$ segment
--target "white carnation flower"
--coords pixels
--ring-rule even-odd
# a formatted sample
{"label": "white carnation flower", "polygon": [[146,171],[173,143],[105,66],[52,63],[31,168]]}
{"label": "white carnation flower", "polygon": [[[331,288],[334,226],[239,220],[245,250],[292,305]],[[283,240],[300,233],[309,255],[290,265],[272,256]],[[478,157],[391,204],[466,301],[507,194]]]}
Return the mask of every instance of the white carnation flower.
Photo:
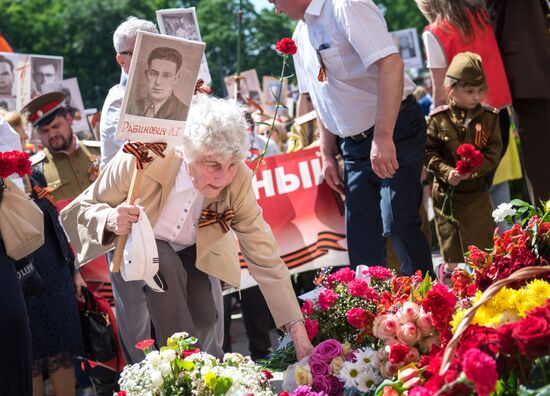
{"label": "white carnation flower", "polygon": [[172,368],[170,363],[166,361],[164,361],[160,364],[159,369],[163,376],[168,376],[172,374]]}
{"label": "white carnation flower", "polygon": [[508,203],[501,203],[492,213],[493,219],[494,217],[495,222],[502,222],[506,220],[506,217],[510,216],[514,216],[516,214],[516,210],[514,209],[512,204]]}

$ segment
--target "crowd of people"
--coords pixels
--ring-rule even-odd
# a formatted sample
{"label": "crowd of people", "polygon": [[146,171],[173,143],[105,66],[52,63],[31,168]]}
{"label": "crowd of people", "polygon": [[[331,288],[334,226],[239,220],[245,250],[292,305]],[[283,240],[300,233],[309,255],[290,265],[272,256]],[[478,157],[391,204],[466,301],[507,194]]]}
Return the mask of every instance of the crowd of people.
{"label": "crowd of people", "polygon": [[[42,93],[18,112],[0,111],[0,152],[25,149],[29,123],[43,148],[32,156],[32,174],[24,180],[14,179],[44,214],[44,245],[23,260],[12,260],[0,238],[0,322],[0,334],[8,344],[0,359],[0,395],[42,395],[43,379],[48,376],[56,396],[74,395],[76,381],[90,395],[111,395],[117,390],[118,370],[99,366],[86,378],[78,359],[85,355],[77,302],[86,283],[79,270],[100,255],[112,262],[114,244],[120,237],[135,233],[150,235],[150,243],[140,248],[148,254],[132,257],[133,266],[158,266],[158,271],[143,279],[129,281],[123,272],[110,272],[120,349],[126,364],[138,363],[145,355],[134,345],[153,336],[160,348],[174,332],[185,331],[198,337],[201,348],[217,357],[231,350],[230,319],[236,296],[223,296],[222,283],[239,289],[240,271],[235,236],[251,273],[258,285],[239,294],[252,359],[264,359],[271,349],[269,332],[274,328],[290,333],[298,360],[312,351],[289,272],[278,252],[277,244],[252,191],[252,173],[243,161],[262,154],[273,155],[319,146],[325,182],[345,200],[346,239],[351,269],[363,264],[389,266],[406,276],[419,270],[449,284],[452,270],[463,262],[467,246],[491,247],[495,224],[490,214],[497,204],[511,199],[508,182],[493,183],[495,171],[516,140],[510,134],[511,114],[518,125],[533,199],[549,199],[550,184],[537,163],[550,138],[550,78],[544,65],[550,65],[550,37],[543,27],[549,12],[539,0],[529,1],[518,11],[512,1],[454,0],[414,0],[428,22],[422,36],[431,80],[418,88],[407,73],[380,9],[370,0],[352,2],[328,0],[269,0],[278,12],[298,21],[293,38],[297,48],[294,58],[298,86],[293,117],[269,115],[255,100],[231,101],[197,93],[183,116],[187,122],[180,146],[129,146],[115,138],[138,30],[159,33],[153,22],[131,17],[119,24],[113,35],[116,62],[121,68],[120,81],[108,91],[99,122],[99,142],[78,140],[71,127],[74,115],[64,105],[64,92]],[[532,74],[538,71],[537,84],[525,81],[507,41],[515,37],[519,28],[508,19],[511,11],[530,20],[528,28],[521,26],[521,39],[547,43],[546,47],[520,46],[522,51],[538,51],[530,66]],[[176,76],[182,64],[181,55],[160,47],[149,56],[145,79],[155,80],[155,72]],[[130,110],[148,117],[169,118],[183,107],[147,97],[134,99]],[[140,149],[154,160],[145,166],[139,204],[126,203],[134,169],[139,160],[131,151]],[[44,282],[39,291],[23,293],[15,269],[30,261]],[[429,225],[424,204],[426,191],[430,191],[442,261],[433,264]],[[464,169],[457,166],[464,144],[483,155],[479,165]],[[11,66],[0,57],[0,90],[5,90]]]}

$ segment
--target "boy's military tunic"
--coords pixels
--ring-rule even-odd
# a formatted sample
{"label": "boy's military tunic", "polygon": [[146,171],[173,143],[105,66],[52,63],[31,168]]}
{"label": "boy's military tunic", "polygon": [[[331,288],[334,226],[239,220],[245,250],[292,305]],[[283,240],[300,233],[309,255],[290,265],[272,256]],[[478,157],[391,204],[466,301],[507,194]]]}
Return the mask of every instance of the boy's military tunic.
{"label": "boy's military tunic", "polygon": [[[467,111],[451,104],[439,107],[432,112],[428,121],[428,138],[425,163],[429,171],[434,177],[432,195],[436,216],[436,228],[443,258],[447,263],[460,263],[464,261],[464,253],[470,245],[475,245],[482,249],[491,247],[495,224],[491,215],[493,209],[488,189],[483,176],[496,168],[500,159],[502,145],[500,132],[498,110],[488,105],[480,105],[472,111],[471,119],[467,119]],[[456,161],[460,159],[456,153],[459,146],[464,143],[472,144],[484,154],[484,161],[482,166],[474,170],[469,179],[461,181],[455,188],[452,200],[453,220],[447,208],[445,215],[441,212],[446,192],[451,187],[448,183],[448,176],[456,166]]]}
{"label": "boy's military tunic", "polygon": [[56,201],[70,199],[74,198],[82,192],[97,178],[99,154],[99,151],[94,142],[80,141],[78,149],[71,155],[61,152],[59,153],[51,152],[46,148],[32,157],[31,161],[34,166],[43,173],[53,196]]}

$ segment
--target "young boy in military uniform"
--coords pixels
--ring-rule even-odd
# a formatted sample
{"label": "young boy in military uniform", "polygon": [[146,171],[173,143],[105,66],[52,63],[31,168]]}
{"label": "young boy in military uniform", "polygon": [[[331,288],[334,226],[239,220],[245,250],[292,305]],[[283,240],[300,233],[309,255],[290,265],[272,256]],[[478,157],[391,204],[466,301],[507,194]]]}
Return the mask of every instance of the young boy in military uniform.
{"label": "young boy in military uniform", "polygon": [[[495,224],[491,215],[493,209],[487,185],[483,176],[495,169],[500,159],[502,144],[499,124],[498,109],[482,103],[486,89],[486,80],[480,56],[469,51],[455,55],[446,73],[445,86],[448,93],[448,104],[437,108],[431,113],[428,122],[428,138],[425,163],[433,178],[432,196],[435,210],[436,231],[444,261],[440,266],[438,273],[441,280],[448,281],[453,269],[460,263],[464,262],[464,253],[470,245],[477,245],[480,249],[491,248]],[[459,158],[456,152],[459,146],[465,143],[473,145],[484,155],[483,165],[462,176],[456,169],[456,162]],[[452,214],[447,203],[443,212],[445,197],[451,187],[455,187],[451,200]]]}

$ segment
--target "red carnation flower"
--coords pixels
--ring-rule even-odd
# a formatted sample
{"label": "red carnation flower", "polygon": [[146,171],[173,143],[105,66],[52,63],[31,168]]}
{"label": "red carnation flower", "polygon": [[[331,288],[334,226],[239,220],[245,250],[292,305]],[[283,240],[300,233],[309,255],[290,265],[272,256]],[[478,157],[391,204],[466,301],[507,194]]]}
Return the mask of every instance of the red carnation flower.
{"label": "red carnation flower", "polygon": [[475,168],[479,167],[483,164],[484,160],[484,157],[482,153],[480,151],[476,150],[472,157],[470,159],[470,163],[474,169]]}
{"label": "red carnation flower", "polygon": [[304,324],[308,337],[310,341],[314,339],[318,332],[318,329],[319,325],[317,320],[307,319],[305,319]]}
{"label": "red carnation flower", "polygon": [[474,383],[476,391],[479,396],[489,396],[494,391],[498,377],[496,362],[492,357],[482,352],[478,349],[474,348],[466,352],[463,357],[463,371],[467,378]]}
{"label": "red carnation flower", "polygon": [[470,162],[463,160],[457,160],[456,165],[456,170],[457,170],[459,174],[463,175],[468,174],[472,172],[473,168]]}
{"label": "red carnation flower", "polygon": [[119,391],[116,395],[117,396],[127,396],[127,392],[124,390]]}
{"label": "red carnation flower", "polygon": [[12,151],[8,152],[0,153],[0,178],[7,178],[13,174],[16,174],[21,177],[27,175],[31,173],[31,163],[29,159],[29,155],[27,153],[19,151]]}
{"label": "red carnation flower", "polygon": [[154,345],[155,341],[154,339],[146,339],[135,344],[136,349],[145,350],[149,348]]}
{"label": "red carnation flower", "polygon": [[276,43],[276,50],[286,55],[292,55],[296,54],[297,50],[297,47],[293,39],[286,37],[285,37]]}
{"label": "red carnation flower", "polygon": [[360,307],[350,308],[346,313],[346,319],[349,324],[353,327],[359,329],[364,329],[368,322],[368,318],[367,311]]}
{"label": "red carnation flower", "polygon": [[266,379],[269,380],[273,378],[273,377],[272,373],[268,370],[261,370],[261,372]]}
{"label": "red carnation flower", "polygon": [[471,159],[476,151],[476,147],[470,144],[464,143],[459,146],[456,152],[459,157],[466,159]]}
{"label": "red carnation flower", "polygon": [[373,289],[369,287],[368,283],[362,279],[355,279],[348,283],[348,292],[353,296],[357,297],[361,297],[367,300],[373,301],[378,300],[379,297],[377,292]]}
{"label": "red carnation flower", "polygon": [[185,350],[181,352],[181,357],[184,358],[185,358],[194,354],[201,352],[202,351],[198,348],[193,348],[195,349]]}
{"label": "red carnation flower", "polygon": [[334,303],[339,297],[337,293],[330,289],[327,289],[322,292],[319,295],[317,303],[319,307],[322,311],[325,311],[331,308]]}
{"label": "red carnation flower", "polygon": [[307,316],[311,315],[313,313],[314,309],[314,305],[312,301],[313,300],[305,300],[301,308],[302,313]]}
{"label": "red carnation flower", "polygon": [[401,364],[405,359],[410,350],[408,346],[402,343],[399,342],[390,346],[390,351],[388,355],[388,360],[393,364]]}
{"label": "red carnation flower", "polygon": [[426,295],[422,302],[422,306],[427,313],[431,313],[434,322],[434,326],[440,330],[440,331],[448,329],[450,321],[452,317],[457,299],[455,295],[445,286],[440,283],[436,283]]}

